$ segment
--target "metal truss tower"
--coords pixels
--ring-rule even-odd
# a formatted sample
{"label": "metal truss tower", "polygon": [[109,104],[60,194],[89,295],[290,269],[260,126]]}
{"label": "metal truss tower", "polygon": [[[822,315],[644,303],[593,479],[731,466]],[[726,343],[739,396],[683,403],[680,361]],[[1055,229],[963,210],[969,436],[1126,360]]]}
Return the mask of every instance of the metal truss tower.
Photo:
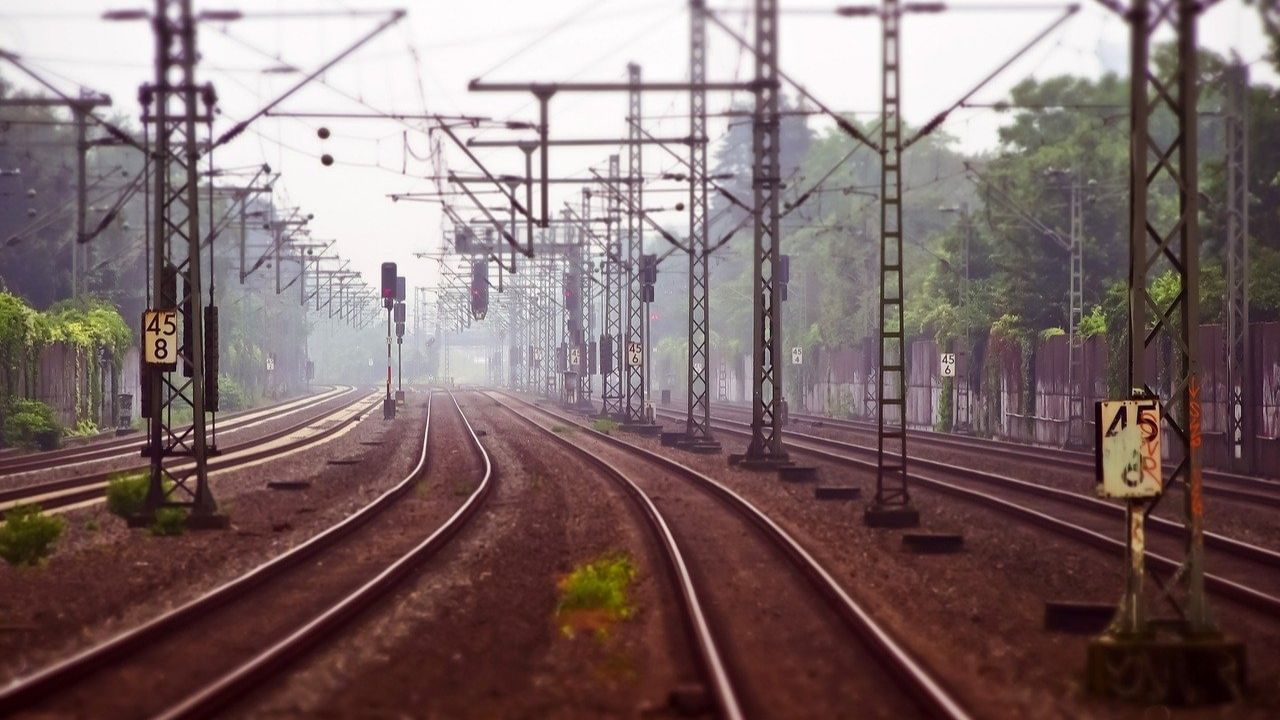
{"label": "metal truss tower", "polygon": [[[1116,617],[1105,634],[1089,643],[1089,687],[1095,691],[1155,703],[1221,701],[1241,696],[1244,671],[1244,645],[1224,638],[1211,615],[1205,590],[1199,346],[1199,261],[1196,24],[1203,5],[1196,0],[1133,0],[1127,16],[1131,31],[1130,158],[1129,377],[1133,395],[1161,399],[1164,494],[1176,487],[1181,491],[1185,541],[1181,566],[1169,581],[1158,579],[1159,593],[1176,610],[1176,622],[1149,618],[1145,589],[1144,521],[1164,498],[1131,499],[1126,505],[1129,548],[1125,590]],[[1168,24],[1174,28],[1177,49],[1172,78],[1158,78],[1148,55],[1153,35]],[[1156,278],[1170,272],[1179,280],[1180,290],[1169,302],[1158,302],[1149,289]],[[1167,361],[1148,362],[1148,353],[1167,354]]]}
{"label": "metal truss tower", "polygon": [[[707,159],[706,143],[690,141],[689,182],[689,263],[687,399],[686,435],[689,442],[709,448],[718,447],[710,428],[709,343],[709,313]],[[706,12],[704,0],[692,0],[690,7],[690,140],[707,137],[705,88],[707,51],[706,40]]]}
{"label": "metal truss tower", "polygon": [[1083,210],[1084,196],[1083,171],[1077,167],[1071,176],[1070,202],[1069,270],[1070,274],[1068,340],[1068,433],[1067,444],[1072,447],[1084,446],[1084,342],[1079,330],[1083,315]]}
{"label": "metal truss tower", "polygon": [[[219,514],[207,477],[208,436],[207,413],[217,409],[216,348],[205,356],[205,318],[216,322],[216,307],[202,305],[201,245],[199,196],[201,155],[198,131],[210,136],[215,98],[212,86],[196,84],[196,26],[191,0],[156,0],[153,22],[156,43],[155,82],[142,88],[143,122],[154,139],[150,155],[153,189],[151,227],[151,301],[154,310],[176,310],[182,336],[174,366],[148,366],[145,377],[149,426],[150,485],[140,520],[145,521],[164,507],[187,507],[192,526],[226,527],[227,519]],[[190,408],[190,426],[182,411],[175,417],[175,409]]]}
{"label": "metal truss tower", "polygon": [[1254,388],[1250,386],[1251,351],[1249,321],[1249,302],[1248,133],[1248,67],[1237,62],[1226,68],[1226,97],[1225,128],[1227,195],[1227,220],[1226,252],[1227,257],[1226,328],[1227,392],[1226,433],[1229,461],[1234,470],[1245,472],[1253,471],[1254,420],[1253,401]]}
{"label": "metal truss tower", "polygon": [[633,87],[628,94],[629,108],[627,116],[630,142],[627,147],[629,181],[626,186],[627,204],[626,258],[625,269],[627,286],[625,346],[621,349],[625,367],[625,401],[626,423],[647,423],[645,408],[645,367],[649,360],[644,329],[647,307],[643,300],[640,266],[643,253],[643,213],[641,101],[641,68],[634,63],[627,66],[629,84]]}
{"label": "metal truss tower", "polygon": [[782,441],[783,361],[781,343],[781,297],[779,280],[780,224],[780,129],[777,31],[778,9],[776,0],[755,0],[755,105],[752,124],[753,144],[754,271],[753,386],[752,437],[742,461],[754,465],[775,465],[788,462]]}
{"label": "metal truss tower", "polygon": [[906,366],[904,323],[901,154],[902,148],[900,105],[900,35],[901,9],[899,0],[884,0],[882,12],[882,66],[881,191],[880,214],[881,236],[879,282],[878,365],[876,408],[878,429],[876,486],[874,500],[865,517],[868,524],[915,525],[919,519],[911,505],[907,481]]}
{"label": "metal truss tower", "polygon": [[[623,350],[620,346],[623,335],[622,285],[625,279],[624,270],[619,262],[621,250],[619,219],[619,205],[616,192],[605,192],[607,251],[603,260],[605,280],[603,311],[603,330],[600,362],[602,378],[602,416],[616,419],[624,417],[623,394],[623,369],[621,365]],[[608,182],[615,189],[619,182],[620,164],[618,155],[611,155],[609,159]]]}
{"label": "metal truss tower", "polygon": [[[593,335],[594,331],[593,314],[594,304],[592,276],[592,248],[588,231],[591,215],[589,190],[584,188],[581,203],[581,219],[584,225],[578,236],[578,294],[580,306],[577,343],[584,346]],[[590,352],[583,349],[588,353],[581,358],[581,371],[578,376],[578,403],[584,407],[590,407],[592,394],[592,374],[589,365]]]}

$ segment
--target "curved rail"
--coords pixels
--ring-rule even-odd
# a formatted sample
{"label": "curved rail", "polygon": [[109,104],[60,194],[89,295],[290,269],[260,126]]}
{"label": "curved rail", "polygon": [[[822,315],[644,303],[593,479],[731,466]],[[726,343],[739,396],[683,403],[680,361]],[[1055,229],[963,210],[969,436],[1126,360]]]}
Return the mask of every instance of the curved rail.
{"label": "curved rail", "polygon": [[907,694],[930,717],[959,719],[971,717],[957,699],[907,649],[873,618],[803,546],[766,514],[736,492],[718,481],[673,459],[600,432],[574,419],[535,405],[515,396],[501,393],[513,400],[564,422],[569,422],[597,439],[648,460],[710,492],[754,525],[790,559],[828,603],[860,638]]}
{"label": "curved rail", "polygon": [[738,695],[729,676],[718,644],[710,628],[704,609],[683,554],[664,517],[645,491],[627,476],[611,465],[544,427],[498,398],[493,398],[495,402],[532,427],[582,458],[622,488],[643,512],[664,553],[664,557],[673,582],[680,590],[681,606],[692,645],[697,649],[700,665],[715,698],[721,717],[731,720],[740,720],[744,715]]}
{"label": "curved rail", "polygon": [[[14,714],[100,670],[107,669],[121,659],[157,641],[210,612],[249,595],[252,590],[279,577],[340,542],[406,494],[425,466],[429,436],[432,400],[429,401],[420,454],[414,469],[402,480],[356,512],[282,554],[188,602],[26,677],[18,678],[0,690],[0,715]],[[487,496],[492,484],[491,462],[472,429],[471,434],[485,461],[485,477],[460,510],[410,554],[416,559],[402,559],[357,590],[363,599],[345,599],[340,610],[336,606],[289,637],[305,632],[296,642],[313,642],[322,628],[332,629],[349,618],[376,592],[384,592],[418,561],[433,553],[467,521]],[[280,669],[293,651],[276,645],[269,650],[272,658],[256,655],[254,669],[246,669],[235,678],[224,677],[198,696],[192,696],[170,710],[170,715],[179,710],[187,714],[208,714],[221,704],[234,700],[237,694],[228,690],[233,686],[241,688],[265,678],[268,668]],[[214,687],[229,688],[210,695]]]}
{"label": "curved rail", "polygon": [[[6,460],[0,460],[0,475],[10,475],[136,454],[144,438],[140,433],[84,445],[45,452],[21,454]],[[335,389],[316,395],[293,399],[267,406],[230,414],[220,417],[219,432],[232,432],[284,414],[291,414],[312,408],[323,403],[353,392],[356,388],[344,385],[344,389]]]}
{"label": "curved rail", "polygon": [[[911,481],[939,491],[984,505],[1104,550],[1124,551],[1124,541],[1003,498],[913,471],[908,474]],[[1051,498],[1100,513],[1123,515],[1123,509],[1095,499],[1060,490],[959,466],[916,458],[912,467],[928,469]],[[844,452],[873,453],[874,449],[830,439],[791,431],[789,448],[844,465],[852,465],[874,472],[876,463],[823,449],[823,446]],[[1206,588],[1269,616],[1280,617],[1280,598],[1220,575],[1205,573]],[[1251,561],[1280,567],[1280,553],[1213,533],[1205,533],[1205,545]],[[1146,557],[1150,567],[1170,573],[1178,572],[1180,565],[1178,561],[1147,549]],[[1148,521],[1150,527],[1168,532],[1182,532],[1181,525],[1152,516]],[[743,436],[749,435],[749,431],[732,427],[726,424],[743,425],[739,422],[715,419],[712,424],[720,430]]]}
{"label": "curved rail", "polygon": [[[146,469],[147,465],[134,466],[0,490],[0,510],[26,502],[39,502],[43,510],[49,510],[95,499],[103,495],[109,478],[117,474],[136,472]],[[250,448],[266,444],[300,431],[317,422],[341,413],[364,400],[364,395],[318,416],[310,417],[287,427],[255,439],[227,448],[226,453],[245,453],[219,460],[215,459],[208,463],[208,472],[225,470],[243,464],[262,459],[313,443],[337,433],[379,404],[381,400],[373,401],[362,411],[343,421],[323,430],[284,445],[247,453]]]}

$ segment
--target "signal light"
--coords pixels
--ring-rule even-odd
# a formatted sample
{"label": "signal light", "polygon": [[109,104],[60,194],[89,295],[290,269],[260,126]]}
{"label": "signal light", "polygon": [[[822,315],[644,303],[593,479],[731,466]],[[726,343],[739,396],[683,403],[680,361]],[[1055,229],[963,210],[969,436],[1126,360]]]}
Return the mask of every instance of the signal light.
{"label": "signal light", "polygon": [[396,302],[393,308],[393,320],[397,323],[404,323],[406,320],[406,306],[404,301]]}
{"label": "signal light", "polygon": [[641,301],[645,303],[654,302],[655,292],[654,286],[657,278],[657,256],[654,254],[643,254],[640,259]]}
{"label": "signal light", "polygon": [[205,386],[204,409],[209,412],[219,412],[220,398],[218,381],[219,373],[219,324],[218,307],[214,305],[204,307],[204,368]]}
{"label": "signal light", "polygon": [[483,320],[487,314],[488,296],[488,264],[487,260],[472,261],[472,272],[470,292],[471,304],[471,314],[474,320]]}
{"label": "signal light", "polygon": [[788,287],[790,272],[789,255],[784,254],[779,256],[777,282],[779,286],[779,292],[781,301],[787,301],[788,297]]}
{"label": "signal light", "polygon": [[396,292],[395,297],[396,301],[403,303],[406,299],[406,281],[404,276],[397,276],[396,281]]}
{"label": "signal light", "polygon": [[381,295],[385,308],[391,308],[396,295],[397,275],[397,265],[393,262],[384,262],[381,266]]}

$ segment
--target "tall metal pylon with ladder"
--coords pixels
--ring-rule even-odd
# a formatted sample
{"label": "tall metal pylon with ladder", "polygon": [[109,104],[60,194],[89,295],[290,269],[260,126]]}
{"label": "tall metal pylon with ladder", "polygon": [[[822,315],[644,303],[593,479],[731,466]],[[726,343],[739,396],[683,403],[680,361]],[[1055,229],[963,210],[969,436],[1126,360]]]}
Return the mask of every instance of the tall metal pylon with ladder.
{"label": "tall metal pylon with ladder", "polygon": [[[181,332],[181,346],[170,349],[177,362],[167,369],[157,365],[147,367],[145,412],[150,426],[146,451],[150,458],[150,484],[139,521],[145,521],[164,507],[188,508],[192,526],[225,527],[228,519],[220,515],[208,483],[207,460],[209,449],[207,414],[217,408],[217,346],[206,354],[206,319],[216,324],[216,308],[201,301],[202,279],[199,191],[202,161],[210,161],[210,151],[201,156],[199,134],[210,137],[216,99],[211,85],[196,84],[196,25],[191,0],[156,0],[152,22],[156,40],[155,83],[142,86],[143,122],[150,139],[150,172],[153,188],[149,234],[151,283],[150,306],[158,310],[176,310]],[[173,417],[176,409],[190,408],[190,425],[182,412]],[[178,463],[167,462],[170,458],[182,458]]]}
{"label": "tall metal pylon with ladder", "polygon": [[625,276],[627,280],[625,338],[623,350],[625,380],[624,384],[626,421],[630,423],[647,423],[645,408],[645,366],[648,361],[644,327],[648,308],[643,301],[640,267],[643,250],[643,196],[642,137],[641,68],[634,63],[628,65],[628,80],[632,88],[628,94],[628,135],[631,142],[627,147],[629,181],[626,185],[627,213]]}
{"label": "tall metal pylon with ladder", "polygon": [[1071,175],[1069,210],[1070,216],[1069,259],[1070,268],[1068,342],[1068,446],[1079,447],[1084,445],[1085,418],[1084,413],[1084,342],[1080,332],[1080,326],[1083,315],[1083,222],[1084,186],[1082,169],[1076,168]]}
{"label": "tall metal pylon with ladder", "polygon": [[868,525],[906,526],[918,524],[918,515],[911,504],[907,481],[906,369],[904,322],[902,215],[902,130],[900,110],[901,8],[898,0],[884,0],[882,11],[882,101],[880,150],[881,158],[880,223],[881,230],[880,247],[876,409],[877,419],[877,469],[875,497],[863,517]]}
{"label": "tall metal pylon with ladder", "polygon": [[[624,417],[623,376],[622,360],[623,316],[622,287],[626,277],[619,261],[622,256],[620,238],[623,232],[619,223],[619,204],[616,193],[606,191],[604,195],[607,251],[603,259],[605,281],[600,359],[602,382],[602,416],[616,419]],[[608,183],[615,188],[619,182],[620,160],[618,155],[610,155],[608,162]]]}
{"label": "tall metal pylon with ladder", "polygon": [[1225,69],[1225,134],[1227,195],[1226,202],[1226,338],[1227,396],[1226,435],[1229,463],[1237,472],[1253,471],[1253,446],[1255,441],[1253,399],[1249,318],[1249,226],[1248,207],[1249,89],[1248,66],[1236,61]]}

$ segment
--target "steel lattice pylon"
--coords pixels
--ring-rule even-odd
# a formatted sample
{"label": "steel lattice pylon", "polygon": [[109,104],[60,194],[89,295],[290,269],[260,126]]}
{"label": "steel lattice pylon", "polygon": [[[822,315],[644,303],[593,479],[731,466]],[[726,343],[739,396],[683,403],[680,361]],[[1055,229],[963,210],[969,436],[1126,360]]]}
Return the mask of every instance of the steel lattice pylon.
{"label": "steel lattice pylon", "polygon": [[1070,193],[1070,220],[1069,259],[1070,269],[1068,343],[1068,446],[1079,447],[1084,446],[1084,342],[1079,330],[1083,314],[1083,210],[1084,196],[1083,173],[1078,167],[1072,175]]}
{"label": "steel lattice pylon", "polygon": [[[578,234],[580,247],[578,251],[579,295],[580,310],[579,315],[579,338],[577,342],[581,345],[593,336],[593,297],[591,277],[592,273],[592,254],[588,231],[591,215],[589,190],[584,188],[581,203],[581,219],[583,227]],[[590,406],[592,394],[591,374],[589,364],[589,355],[581,357],[581,371],[579,375],[579,385],[578,398],[581,405]]]}
{"label": "steel lattice pylon", "polygon": [[881,193],[880,211],[881,239],[880,249],[877,387],[876,408],[878,429],[876,490],[873,507],[883,509],[906,508],[911,504],[907,484],[906,363],[903,318],[904,303],[903,284],[901,156],[902,148],[900,105],[900,32],[901,10],[898,0],[884,0],[882,15],[882,64]]}
{"label": "steel lattice pylon", "polygon": [[[625,380],[624,384],[626,421],[632,423],[646,422],[644,369],[648,360],[644,329],[646,306],[643,301],[640,265],[643,252],[643,223],[641,215],[643,210],[641,124],[641,70],[637,64],[628,64],[628,81],[634,88],[628,93],[629,107],[627,119],[631,143],[627,146],[629,182],[626,187],[627,204],[626,257],[625,270],[627,279],[625,345],[622,351],[624,362]],[[632,363],[631,348],[634,344],[640,347],[640,363]]]}
{"label": "steel lattice pylon", "polygon": [[[210,135],[215,97],[211,86],[195,84],[196,29],[191,0],[156,0],[153,26],[156,37],[156,83],[142,87],[143,122],[154,141],[150,149],[150,174],[155,187],[150,222],[152,307],[177,311],[183,335],[176,366],[186,378],[158,368],[147,368],[149,435],[150,483],[142,514],[144,520],[165,506],[190,507],[192,522],[205,525],[225,525],[225,517],[220,517],[206,477],[208,452],[205,362],[198,192],[201,174],[197,132]],[[171,422],[174,407],[191,408],[191,421]],[[183,457],[185,462],[165,464],[172,457]]]}
{"label": "steel lattice pylon", "polygon": [[778,280],[780,241],[780,202],[779,101],[777,29],[778,8],[775,0],[755,0],[755,104],[752,128],[753,139],[754,237],[753,271],[754,311],[753,346],[753,404],[752,437],[744,458],[748,463],[773,464],[787,462],[787,454],[783,447],[781,406],[782,402],[781,300]]}
{"label": "steel lattice pylon", "polygon": [[[623,377],[621,340],[623,335],[623,294],[624,270],[619,261],[621,257],[621,229],[618,225],[619,213],[617,194],[606,191],[606,241],[608,250],[603,258],[605,281],[603,312],[603,338],[608,338],[609,372],[602,372],[605,365],[605,347],[601,347],[602,387],[602,416],[616,419],[624,417],[623,394]],[[620,164],[618,155],[611,155],[609,159],[608,183],[615,188],[619,181]]]}
{"label": "steel lattice pylon", "polygon": [[[710,427],[709,342],[709,323],[707,177],[707,149],[705,143],[691,141],[689,168],[689,265],[687,399],[686,434],[691,441],[708,444],[715,441]],[[690,8],[690,139],[707,138],[706,119],[706,92],[702,86],[706,80],[706,18],[704,0],[692,0]]]}
{"label": "steel lattice pylon", "polygon": [[1249,331],[1249,306],[1248,129],[1248,67],[1237,62],[1226,68],[1225,129],[1227,197],[1226,207],[1227,235],[1226,239],[1227,281],[1225,304],[1226,316],[1226,342],[1227,392],[1226,435],[1229,461],[1235,470],[1252,473],[1254,440],[1253,391],[1250,382],[1251,351]]}

